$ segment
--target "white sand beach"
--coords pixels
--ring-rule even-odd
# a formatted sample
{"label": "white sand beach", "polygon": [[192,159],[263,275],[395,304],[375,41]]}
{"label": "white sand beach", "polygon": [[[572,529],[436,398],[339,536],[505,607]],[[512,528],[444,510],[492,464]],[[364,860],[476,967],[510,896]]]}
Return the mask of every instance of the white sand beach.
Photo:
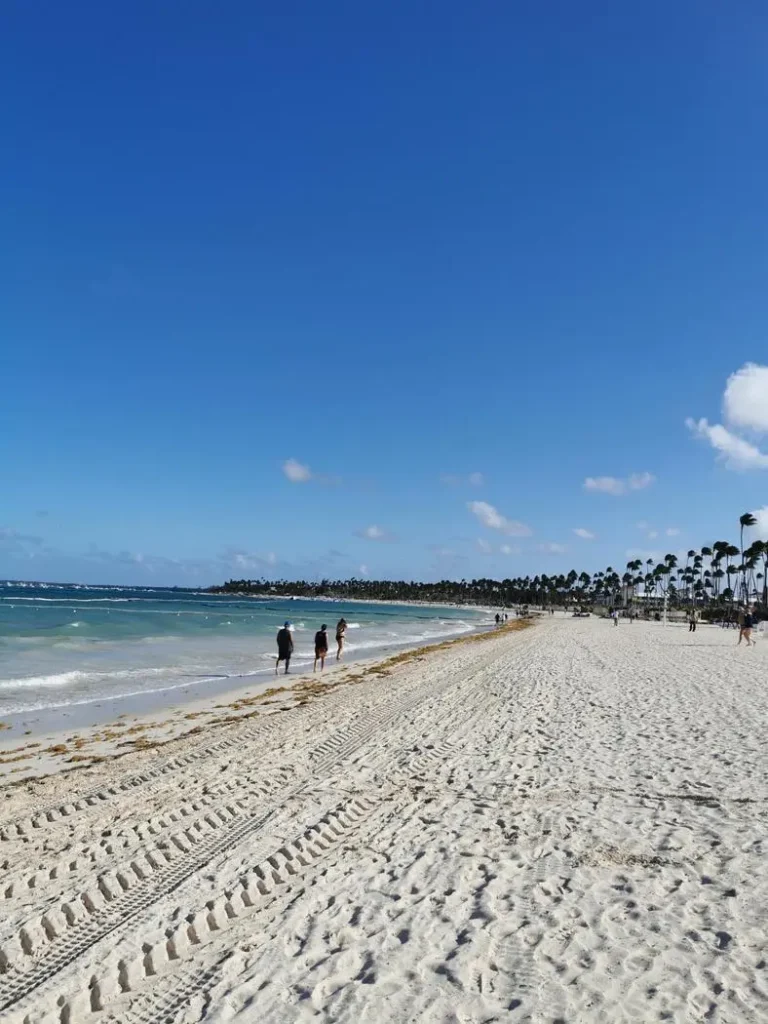
{"label": "white sand beach", "polygon": [[764,857],[768,801],[768,644],[736,649],[736,633],[705,626],[692,636],[683,627],[554,617],[529,628],[391,663],[380,670],[348,672],[345,684],[308,692],[306,698],[249,707],[248,717],[73,771],[14,785],[6,778],[0,797],[0,1017],[9,1024],[180,1024],[184,1022],[475,1024],[482,1022],[760,1022],[768,1020],[768,877]]}

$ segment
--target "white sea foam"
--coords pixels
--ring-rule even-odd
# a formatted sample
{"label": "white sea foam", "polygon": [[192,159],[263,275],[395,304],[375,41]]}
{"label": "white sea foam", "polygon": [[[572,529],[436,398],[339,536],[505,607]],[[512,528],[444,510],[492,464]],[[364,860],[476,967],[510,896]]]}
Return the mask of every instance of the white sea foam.
{"label": "white sea foam", "polygon": [[4,690],[62,686],[74,683],[86,678],[88,674],[77,670],[44,676],[35,676],[0,680],[0,690]]}
{"label": "white sea foam", "polygon": [[0,690],[29,689],[72,685],[77,683],[84,684],[122,679],[134,679],[165,674],[170,675],[177,675],[181,670],[187,677],[189,671],[168,666],[128,669],[101,672],[95,671],[72,670],[65,672],[41,676],[20,677],[0,680]]}

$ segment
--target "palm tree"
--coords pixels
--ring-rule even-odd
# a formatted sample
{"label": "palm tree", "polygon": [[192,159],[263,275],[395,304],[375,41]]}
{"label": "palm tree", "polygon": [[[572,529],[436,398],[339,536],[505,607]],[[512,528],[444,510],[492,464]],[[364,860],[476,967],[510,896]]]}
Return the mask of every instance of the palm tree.
{"label": "palm tree", "polygon": [[741,571],[742,576],[741,585],[741,600],[745,601],[745,593],[746,585],[744,559],[744,531],[745,527],[751,527],[757,524],[757,519],[752,513],[748,512],[741,515],[739,519],[740,527],[740,537]]}

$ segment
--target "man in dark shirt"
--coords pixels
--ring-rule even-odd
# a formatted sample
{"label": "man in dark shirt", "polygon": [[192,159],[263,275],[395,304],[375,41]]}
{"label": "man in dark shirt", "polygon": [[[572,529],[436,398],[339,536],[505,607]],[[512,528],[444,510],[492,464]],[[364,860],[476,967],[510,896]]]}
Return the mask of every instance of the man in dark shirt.
{"label": "man in dark shirt", "polygon": [[755,642],[751,639],[751,635],[754,624],[754,618],[751,607],[743,611],[743,619],[740,615],[740,627],[738,645],[741,644],[742,638],[746,640],[747,646],[755,645]]}
{"label": "man in dark shirt", "polygon": [[327,624],[323,624],[321,628],[315,635],[315,658],[313,672],[317,670],[318,659],[321,664],[321,672],[324,668],[324,662],[328,652]]}
{"label": "man in dark shirt", "polygon": [[283,628],[278,631],[277,638],[278,656],[276,662],[276,675],[277,675],[280,662],[285,660],[285,674],[288,674],[290,661],[294,646],[293,639],[290,627],[290,623],[286,621]]}

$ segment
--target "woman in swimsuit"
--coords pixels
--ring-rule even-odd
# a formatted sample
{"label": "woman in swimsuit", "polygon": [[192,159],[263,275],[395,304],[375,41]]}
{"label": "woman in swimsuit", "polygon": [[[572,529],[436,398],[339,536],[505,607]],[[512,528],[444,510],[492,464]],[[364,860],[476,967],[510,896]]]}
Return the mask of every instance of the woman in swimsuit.
{"label": "woman in swimsuit", "polygon": [[338,623],[336,629],[337,655],[336,661],[340,660],[343,649],[345,636],[347,625],[345,619],[341,618]]}

